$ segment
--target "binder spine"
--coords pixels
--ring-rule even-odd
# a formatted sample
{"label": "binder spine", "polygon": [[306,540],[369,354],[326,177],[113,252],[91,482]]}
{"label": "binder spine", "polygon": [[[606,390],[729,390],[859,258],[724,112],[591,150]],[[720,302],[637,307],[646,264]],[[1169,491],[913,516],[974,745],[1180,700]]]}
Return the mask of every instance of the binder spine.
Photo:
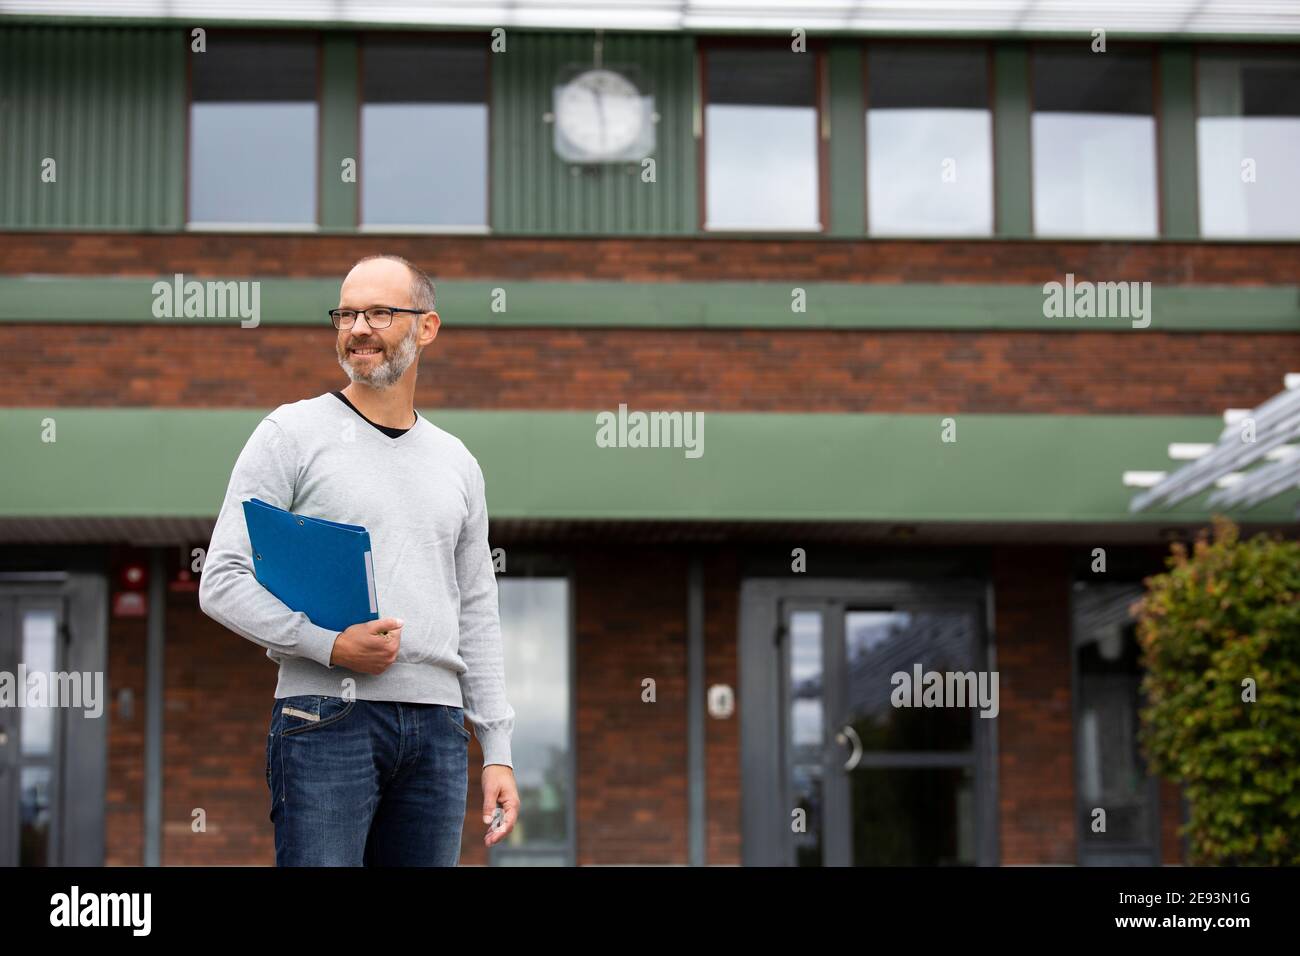
{"label": "binder spine", "polygon": [[367,550],[364,555],[365,568],[369,601],[369,609],[371,613],[377,613],[377,603],[372,556],[372,552]]}

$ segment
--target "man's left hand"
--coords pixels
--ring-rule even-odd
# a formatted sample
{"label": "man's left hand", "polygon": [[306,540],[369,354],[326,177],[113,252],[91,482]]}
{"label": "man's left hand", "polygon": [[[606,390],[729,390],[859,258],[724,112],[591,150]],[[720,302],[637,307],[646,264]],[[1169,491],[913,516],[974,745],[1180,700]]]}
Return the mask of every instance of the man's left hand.
{"label": "man's left hand", "polygon": [[519,800],[512,767],[498,764],[490,764],[482,768],[481,781],[483,792],[483,823],[490,825],[498,804],[503,808],[503,816],[497,829],[489,829],[484,839],[485,846],[489,847],[503,839],[512,831],[518,814]]}

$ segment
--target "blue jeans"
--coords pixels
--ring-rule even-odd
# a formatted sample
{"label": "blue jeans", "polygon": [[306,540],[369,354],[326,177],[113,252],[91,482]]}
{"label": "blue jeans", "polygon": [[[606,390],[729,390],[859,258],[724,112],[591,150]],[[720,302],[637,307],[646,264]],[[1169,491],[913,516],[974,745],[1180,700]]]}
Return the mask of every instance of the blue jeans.
{"label": "blue jeans", "polygon": [[276,699],[268,732],[266,776],[270,794],[277,866],[457,866],[467,799],[469,731],[463,725],[463,709],[449,705],[357,700],[318,695],[302,695]]}

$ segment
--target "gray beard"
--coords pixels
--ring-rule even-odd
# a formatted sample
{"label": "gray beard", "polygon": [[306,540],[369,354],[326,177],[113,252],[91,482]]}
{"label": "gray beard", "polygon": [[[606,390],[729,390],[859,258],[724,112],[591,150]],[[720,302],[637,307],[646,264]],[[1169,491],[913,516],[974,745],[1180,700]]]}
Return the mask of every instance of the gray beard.
{"label": "gray beard", "polygon": [[390,354],[386,353],[384,358],[369,370],[359,369],[347,357],[347,353],[338,358],[340,366],[354,384],[364,384],[372,388],[380,390],[390,388],[400,380],[417,356],[416,338],[418,333],[418,326],[413,322],[411,332],[401,340],[395,350]]}

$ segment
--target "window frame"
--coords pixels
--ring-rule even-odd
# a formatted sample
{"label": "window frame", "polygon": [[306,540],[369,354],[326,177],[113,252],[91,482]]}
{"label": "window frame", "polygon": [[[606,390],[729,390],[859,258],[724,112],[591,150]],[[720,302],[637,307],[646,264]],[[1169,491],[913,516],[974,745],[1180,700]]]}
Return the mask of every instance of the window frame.
{"label": "window frame", "polygon": [[1196,151],[1192,158],[1194,163],[1197,241],[1205,243],[1300,243],[1300,225],[1292,236],[1207,236],[1204,230],[1204,206],[1201,200],[1201,187],[1199,157],[1199,121],[1202,115],[1201,86],[1201,66],[1203,54],[1210,53],[1243,59],[1251,58],[1264,59],[1294,59],[1300,69],[1300,44],[1264,43],[1253,45],[1238,42],[1219,44],[1198,42],[1191,45],[1192,65],[1193,134]]}
{"label": "window frame", "polygon": [[369,39],[379,37],[435,44],[445,40],[464,40],[468,35],[483,39],[484,71],[485,75],[484,106],[487,112],[484,177],[485,181],[484,224],[447,225],[433,224],[364,223],[364,174],[357,176],[355,210],[353,226],[357,234],[376,235],[486,235],[492,232],[493,113],[492,58],[490,51],[490,32],[438,30],[434,31],[358,29],[352,33],[355,41],[356,69],[356,108],[355,123],[356,139],[354,151],[359,165],[363,162],[364,130],[366,44]]}
{"label": "window frame", "polygon": [[312,158],[316,179],[312,223],[196,222],[191,220],[191,192],[193,183],[191,168],[193,105],[193,55],[190,35],[184,32],[181,37],[185,45],[185,94],[183,232],[203,233],[256,232],[266,233],[313,234],[320,232],[322,182],[320,175],[323,115],[322,109],[324,44],[323,33],[318,29],[218,27],[213,31],[222,35],[247,37],[258,36],[309,40],[314,49],[315,61],[315,81],[314,102],[316,109],[315,149]]}
{"label": "window frame", "polygon": [[[1005,239],[1000,233],[999,210],[999,195],[997,185],[997,115],[995,44],[992,40],[975,37],[892,37],[883,35],[866,38],[860,43],[861,74],[863,165],[863,235],[866,239],[880,241],[901,241],[924,240],[956,242]],[[868,113],[871,109],[870,88],[870,48],[874,45],[889,45],[901,47],[936,48],[953,47],[982,50],[985,59],[987,107],[990,118],[990,194],[992,209],[990,232],[986,235],[959,235],[916,233],[879,235],[872,233],[870,222],[870,143],[868,139]],[[1032,90],[1027,85],[1027,96],[1031,96]]]}
{"label": "window frame", "polygon": [[708,106],[708,54],[715,50],[751,49],[776,51],[788,49],[788,37],[726,36],[700,34],[696,36],[695,59],[698,82],[693,98],[695,112],[697,201],[696,236],[785,238],[790,237],[827,237],[830,228],[829,177],[829,159],[830,113],[828,99],[829,42],[825,37],[806,37],[806,55],[814,56],[814,103],[817,157],[817,227],[807,229],[789,226],[765,228],[739,227],[711,227],[707,225],[708,175],[708,151],[706,113]]}
{"label": "window frame", "polygon": [[1039,51],[1077,50],[1080,40],[1030,40],[1025,42],[1027,79],[1026,88],[1026,104],[1029,127],[1028,160],[1030,200],[1029,209],[1030,240],[1049,242],[1132,242],[1136,243],[1170,241],[1165,238],[1163,180],[1164,159],[1161,142],[1164,125],[1160,59],[1160,54],[1163,44],[1155,40],[1118,41],[1125,52],[1140,51],[1146,54],[1150,65],[1152,89],[1153,161],[1155,205],[1154,214],[1155,230],[1151,236],[1129,236],[1112,234],[1081,234],[1044,235],[1039,233],[1034,211],[1036,194],[1034,176],[1033,121],[1036,110],[1034,96],[1035,79],[1034,70],[1035,54]]}

